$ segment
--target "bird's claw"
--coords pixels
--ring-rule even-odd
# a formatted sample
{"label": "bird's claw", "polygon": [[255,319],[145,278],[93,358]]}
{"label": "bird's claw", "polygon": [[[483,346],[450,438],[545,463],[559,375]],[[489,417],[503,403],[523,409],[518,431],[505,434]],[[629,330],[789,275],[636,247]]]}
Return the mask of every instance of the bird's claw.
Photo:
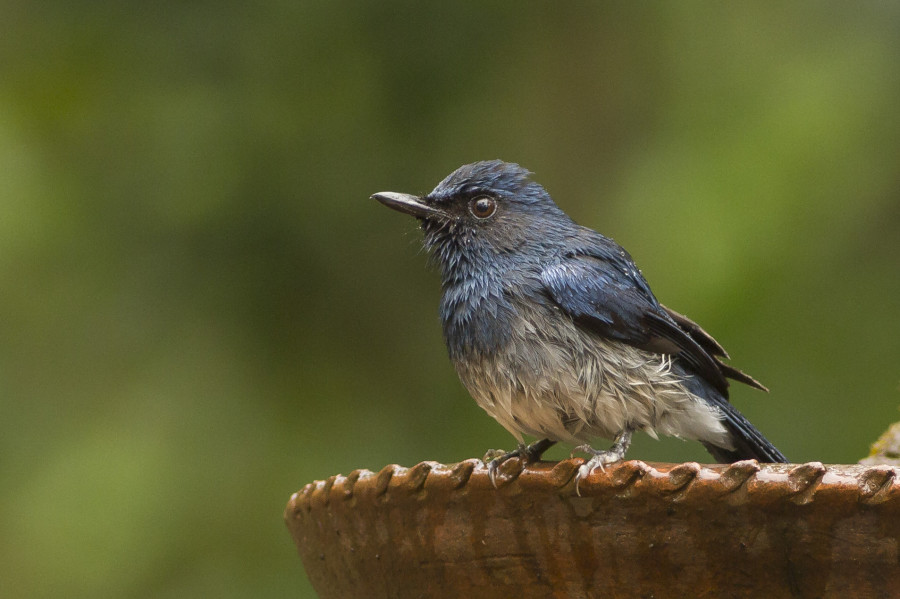
{"label": "bird's claw", "polygon": [[514,458],[525,457],[528,455],[526,445],[520,445],[517,449],[507,452],[500,450],[488,450],[483,459],[487,466],[489,478],[493,486],[497,488],[496,477],[501,465],[510,459]]}
{"label": "bird's claw", "polygon": [[505,450],[497,449],[488,449],[482,458],[482,462],[486,464],[496,459],[501,458],[513,452],[506,452]]}
{"label": "bird's claw", "polygon": [[579,446],[573,449],[572,456],[576,452],[582,452],[590,454],[591,458],[584,462],[578,469],[575,476],[575,486],[576,494],[580,497],[580,482],[591,475],[594,470],[599,467],[605,473],[605,466],[622,461],[630,444],[631,438],[631,431],[626,431],[617,436],[612,447],[607,450],[597,450],[588,445]]}
{"label": "bird's claw", "polygon": [[[593,453],[592,457],[586,461],[579,467],[575,477],[575,482],[576,494],[580,497],[580,482],[590,476],[593,471],[598,468],[605,473],[605,466],[611,464],[621,461],[624,457],[623,453],[610,450],[602,451],[591,450],[588,446],[587,453]],[[578,449],[582,451],[587,451],[580,448]]]}
{"label": "bird's claw", "polygon": [[556,442],[544,439],[535,442],[530,445],[521,444],[514,450],[509,452],[505,452],[501,450],[488,450],[485,454],[482,461],[487,465],[489,478],[493,486],[497,488],[496,477],[501,465],[511,458],[520,458],[525,464],[538,461],[546,450]]}

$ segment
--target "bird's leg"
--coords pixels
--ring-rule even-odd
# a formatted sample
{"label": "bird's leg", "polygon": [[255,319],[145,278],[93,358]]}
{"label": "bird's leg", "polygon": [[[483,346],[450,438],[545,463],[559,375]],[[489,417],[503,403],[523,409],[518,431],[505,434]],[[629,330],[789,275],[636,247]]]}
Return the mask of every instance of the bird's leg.
{"label": "bird's leg", "polygon": [[626,429],[616,436],[612,446],[607,450],[597,450],[586,444],[575,448],[572,452],[579,451],[591,454],[593,456],[578,468],[575,478],[576,488],[576,492],[580,497],[579,486],[580,481],[589,476],[596,467],[603,469],[605,465],[621,461],[624,457],[630,445],[632,436],[632,430]]}
{"label": "bird's leg", "polygon": [[529,445],[519,444],[518,448],[512,451],[505,453],[501,452],[497,456],[497,451],[493,450],[486,453],[483,460],[487,462],[489,477],[493,485],[496,487],[495,477],[500,466],[506,461],[511,458],[517,457],[523,459],[525,463],[531,463],[539,460],[545,451],[555,444],[556,442],[549,439],[541,439]]}

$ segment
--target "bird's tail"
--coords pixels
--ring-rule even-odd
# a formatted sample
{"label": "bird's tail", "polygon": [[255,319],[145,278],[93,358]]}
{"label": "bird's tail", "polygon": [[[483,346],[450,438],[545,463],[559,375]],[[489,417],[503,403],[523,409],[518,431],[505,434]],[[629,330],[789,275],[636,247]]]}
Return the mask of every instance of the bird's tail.
{"label": "bird's tail", "polygon": [[704,442],[703,444],[716,460],[722,463],[730,463],[746,459],[754,459],[766,463],[789,463],[788,459],[751,424],[736,408],[725,400],[716,406],[725,414],[723,423],[730,434],[734,449],[726,449]]}

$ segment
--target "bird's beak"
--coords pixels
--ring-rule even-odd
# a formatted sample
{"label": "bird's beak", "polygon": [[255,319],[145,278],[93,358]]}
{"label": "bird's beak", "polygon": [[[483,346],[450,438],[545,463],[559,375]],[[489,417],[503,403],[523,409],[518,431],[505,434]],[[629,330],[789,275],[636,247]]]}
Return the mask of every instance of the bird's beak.
{"label": "bird's beak", "polygon": [[424,203],[418,197],[408,194],[389,192],[379,192],[370,197],[393,209],[413,216],[417,218],[424,219],[441,216],[446,216],[443,212]]}

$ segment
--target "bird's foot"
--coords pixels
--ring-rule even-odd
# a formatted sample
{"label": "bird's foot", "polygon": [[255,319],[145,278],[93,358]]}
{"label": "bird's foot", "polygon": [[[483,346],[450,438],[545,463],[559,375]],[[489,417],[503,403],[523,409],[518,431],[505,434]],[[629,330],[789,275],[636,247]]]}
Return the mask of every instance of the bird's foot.
{"label": "bird's foot", "polygon": [[489,450],[483,458],[483,462],[487,465],[489,477],[494,487],[496,488],[496,475],[501,465],[511,458],[521,458],[526,464],[538,461],[546,450],[556,443],[548,439],[544,439],[535,442],[529,445],[521,444],[514,450],[509,452],[505,452],[501,450]]}
{"label": "bird's foot", "polygon": [[607,450],[597,450],[586,444],[577,447],[573,449],[572,456],[576,452],[590,453],[592,457],[580,466],[575,476],[575,482],[576,494],[580,496],[579,486],[581,481],[589,476],[598,466],[603,472],[606,465],[612,464],[623,460],[631,441],[632,431],[626,430],[618,435],[615,439],[613,445]]}

